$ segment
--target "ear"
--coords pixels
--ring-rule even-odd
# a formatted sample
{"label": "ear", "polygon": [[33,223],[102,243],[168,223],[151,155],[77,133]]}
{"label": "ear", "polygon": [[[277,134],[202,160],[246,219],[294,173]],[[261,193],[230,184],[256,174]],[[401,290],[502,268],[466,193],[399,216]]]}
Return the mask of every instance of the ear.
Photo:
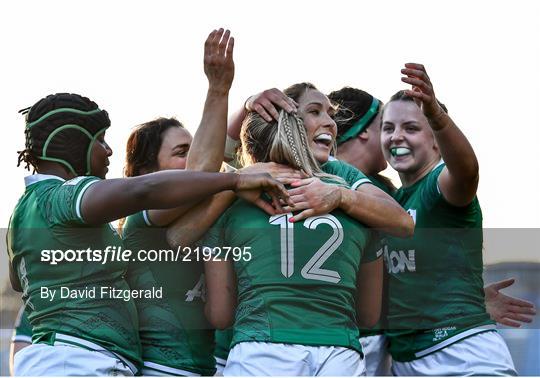
{"label": "ear", "polygon": [[361,142],[367,142],[368,138],[369,140],[369,135],[367,130],[365,130],[358,134],[357,138],[359,138]]}

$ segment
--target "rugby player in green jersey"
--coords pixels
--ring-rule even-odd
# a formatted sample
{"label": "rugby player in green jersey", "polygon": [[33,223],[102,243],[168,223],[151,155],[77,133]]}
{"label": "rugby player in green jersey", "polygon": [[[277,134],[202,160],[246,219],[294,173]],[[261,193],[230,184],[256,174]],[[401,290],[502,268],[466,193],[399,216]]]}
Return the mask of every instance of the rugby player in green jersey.
{"label": "rugby player in green jersey", "polygon": [[[204,316],[204,287],[203,262],[191,258],[187,261],[133,262],[128,271],[128,282],[132,288],[163,287],[162,299],[135,299],[138,311],[143,362],[143,375],[213,375],[215,371],[214,348],[214,331]],[[187,156],[193,137],[176,119],[161,118],[136,127],[130,136],[126,148],[126,158],[125,175],[129,177],[167,169],[201,169]],[[209,82],[209,94],[206,101],[201,122],[201,128],[218,128],[227,123],[227,112],[228,94],[234,77],[233,41],[228,30],[212,31],[205,44],[204,70]],[[175,209],[165,210],[145,210],[127,218],[122,231],[125,246],[135,250],[171,250],[166,238],[166,226],[185,211],[186,205]]]}
{"label": "rugby player in green jersey", "polygon": [[[39,173],[26,178],[26,191],[19,201],[11,218],[8,234],[8,249],[10,260],[10,275],[13,287],[22,292],[33,334],[33,344],[15,355],[15,375],[82,375],[135,374],[141,362],[137,315],[133,300],[109,296],[104,288],[119,291],[131,291],[125,276],[128,265],[126,257],[103,262],[109,250],[119,251],[122,246],[121,240],[108,222],[147,209],[171,208],[197,201],[224,190],[242,191],[265,190],[272,198],[276,209],[281,207],[279,200],[290,198],[283,186],[266,175],[243,175],[170,170],[124,179],[105,180],[111,150],[104,138],[105,131],[110,125],[108,114],[87,98],[73,94],[62,93],[45,97],[29,109],[26,120],[26,149],[20,153],[20,158]],[[58,251],[65,259],[51,263],[51,256],[43,253],[44,249]],[[74,262],[71,252],[91,250],[92,254],[80,254]],[[74,295],[62,298],[64,288]]]}
{"label": "rugby player in green jersey", "polygon": [[[241,200],[235,202],[220,218],[202,242],[205,247],[213,248],[215,258],[204,263],[207,286],[207,314],[209,321],[218,328],[229,327],[234,320],[232,348],[223,375],[361,375],[364,369],[356,320],[369,326],[377,321],[380,309],[382,272],[378,241],[367,228],[340,211],[308,217],[304,222],[291,222],[292,213],[269,217],[258,208]],[[255,113],[249,113],[242,126],[242,158],[246,166],[259,162],[273,161],[305,172],[308,177],[317,177],[334,185],[347,185],[344,179],[323,172],[308,147],[307,133],[299,117],[282,111],[278,122],[267,122]],[[249,254],[225,257],[226,248],[249,249]]]}
{"label": "rugby player in green jersey", "polygon": [[[301,180],[302,176],[299,171],[276,163],[258,163],[242,169],[245,171],[267,171],[283,182],[292,184],[296,182],[307,184],[298,190],[311,189],[308,203],[304,202],[298,209],[303,210],[310,206],[319,206],[319,214],[330,211],[337,206],[344,210],[351,216],[372,227],[379,227],[398,235],[406,235],[412,232],[412,221],[388,195],[372,185],[359,185],[355,191],[341,187],[336,188],[323,182],[316,178]],[[349,165],[342,162],[330,162],[323,164],[328,161],[335,136],[335,123],[332,118],[335,109],[327,97],[310,84],[304,83],[291,86],[286,92],[292,98],[286,97],[288,101],[279,104],[291,112],[298,104],[298,114],[304,121],[308,136],[308,148],[317,151],[315,157],[327,173],[335,174],[347,180],[351,186],[361,183],[366,179],[363,174]],[[228,193],[221,193],[190,211],[169,228],[169,243],[173,246],[188,245],[201,237],[208,228],[232,202],[236,196]],[[207,170],[219,170],[224,152],[224,144],[211,143],[216,135],[224,139],[226,128],[222,129],[206,129],[204,138],[195,137],[188,159],[193,155],[201,161],[206,160]],[[231,116],[228,139],[235,133],[237,139],[239,134],[239,125],[246,112],[245,108]],[[207,151],[213,151],[215,158],[209,159]],[[229,345],[220,345],[219,351],[227,350]],[[255,97],[260,99],[269,92],[265,91]],[[222,342],[227,337],[220,337],[217,341]],[[255,101],[253,97],[246,104],[250,104]],[[202,132],[204,124],[196,133]],[[224,354],[217,357],[223,360]],[[305,210],[300,216],[306,216]],[[302,219],[295,215],[294,219]],[[192,224],[197,224],[196,229]],[[324,202],[324,206],[319,205]]]}
{"label": "rugby player in green jersey", "polygon": [[404,76],[401,81],[412,85],[413,89],[397,92],[383,108],[381,138],[383,153],[391,166],[398,171],[403,186],[393,196],[410,214],[416,225],[414,236],[408,240],[387,236],[384,252],[389,278],[388,336],[393,360],[392,371],[396,375],[516,375],[509,351],[485,309],[482,275],[482,214],[476,194],[479,177],[477,160],[471,145],[437,100],[430,80],[424,66],[409,62],[401,71]]}
{"label": "rugby player in green jersey", "polygon": [[[338,146],[337,155],[338,159],[346,161],[368,175],[371,182],[389,194],[394,193],[396,189],[388,179],[379,173],[386,168],[387,164],[381,149],[380,138],[381,116],[382,102],[366,92],[352,87],[345,87],[329,94],[330,99],[339,105],[338,111],[335,117],[338,128],[337,135],[337,142]],[[503,294],[500,290],[513,284],[514,279],[507,279],[484,287],[486,307],[492,319],[506,326],[519,327],[521,322],[531,322],[535,311],[532,303]],[[360,340],[365,355],[367,376],[390,376],[391,359],[387,349],[387,342],[384,333],[384,326],[386,318],[387,297],[386,292],[387,285],[383,287],[383,301],[380,324],[370,330],[360,330],[361,336]]]}

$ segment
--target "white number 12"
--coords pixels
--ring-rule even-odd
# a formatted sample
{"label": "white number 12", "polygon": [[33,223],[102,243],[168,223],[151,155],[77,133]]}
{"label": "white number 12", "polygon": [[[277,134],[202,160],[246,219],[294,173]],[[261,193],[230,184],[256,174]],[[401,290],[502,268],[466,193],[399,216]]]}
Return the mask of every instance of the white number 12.
{"label": "white number 12", "polygon": [[[318,280],[335,283],[339,282],[341,277],[337,271],[320,268],[324,263],[339,247],[343,241],[343,227],[337,218],[329,214],[325,215],[307,218],[304,222],[304,227],[314,230],[321,224],[330,225],[334,231],[332,235],[315,253],[312,257],[301,270],[301,276],[307,279]],[[269,220],[269,224],[279,225],[281,229],[280,235],[281,243],[281,273],[286,277],[290,277],[294,272],[294,224],[289,221],[292,216],[292,213],[273,215]]]}

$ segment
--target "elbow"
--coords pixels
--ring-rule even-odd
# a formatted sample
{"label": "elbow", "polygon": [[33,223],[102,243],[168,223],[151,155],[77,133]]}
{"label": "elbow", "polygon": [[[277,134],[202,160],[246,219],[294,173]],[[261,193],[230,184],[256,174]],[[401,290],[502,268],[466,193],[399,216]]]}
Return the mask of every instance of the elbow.
{"label": "elbow", "polygon": [[407,238],[412,237],[414,234],[415,225],[413,219],[407,212],[405,217],[402,217],[402,221],[399,229],[400,233],[399,237]]}
{"label": "elbow", "polygon": [[180,236],[179,236],[177,231],[172,228],[168,228],[166,234],[166,238],[167,242],[171,248],[176,249],[183,245],[182,244]]}

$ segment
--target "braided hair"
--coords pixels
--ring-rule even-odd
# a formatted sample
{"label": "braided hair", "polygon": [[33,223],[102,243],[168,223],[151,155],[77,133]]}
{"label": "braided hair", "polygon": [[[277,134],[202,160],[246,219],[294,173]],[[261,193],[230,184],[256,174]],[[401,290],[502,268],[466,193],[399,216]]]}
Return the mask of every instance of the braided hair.
{"label": "braided hair", "polygon": [[273,162],[289,166],[302,171],[309,177],[325,178],[340,184],[345,184],[344,180],[336,176],[324,173],[320,167],[308,145],[307,138],[307,133],[301,118],[294,114],[288,114],[284,110],[280,110],[278,121],[267,122],[256,112],[249,112],[243,122],[240,136],[241,142],[241,163],[246,166],[259,162]]}
{"label": "braided hair", "polygon": [[26,169],[36,171],[40,160],[51,161],[62,164],[67,170],[77,176],[90,175],[90,152],[98,136],[104,132],[110,125],[110,120],[106,111],[100,109],[96,103],[87,98],[77,94],[57,93],[43,98],[31,107],[20,111],[26,115],[25,142],[25,149],[18,151],[18,167],[24,162]]}

